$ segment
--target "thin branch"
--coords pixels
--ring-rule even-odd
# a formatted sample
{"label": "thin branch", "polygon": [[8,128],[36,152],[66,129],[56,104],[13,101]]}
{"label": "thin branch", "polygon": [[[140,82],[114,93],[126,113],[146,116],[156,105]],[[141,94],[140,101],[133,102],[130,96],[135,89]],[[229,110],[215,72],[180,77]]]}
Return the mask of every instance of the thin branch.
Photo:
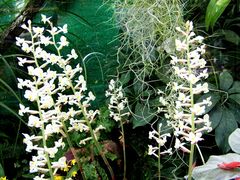
{"label": "thin branch", "polygon": [[7,47],[8,47],[15,42],[15,37],[19,36],[23,31],[22,27],[21,29],[20,26],[21,24],[25,23],[26,20],[31,19],[33,18],[36,13],[40,10],[43,5],[45,1],[46,0],[30,0],[23,10],[20,13],[6,30],[4,30],[0,36],[0,52],[6,48]]}

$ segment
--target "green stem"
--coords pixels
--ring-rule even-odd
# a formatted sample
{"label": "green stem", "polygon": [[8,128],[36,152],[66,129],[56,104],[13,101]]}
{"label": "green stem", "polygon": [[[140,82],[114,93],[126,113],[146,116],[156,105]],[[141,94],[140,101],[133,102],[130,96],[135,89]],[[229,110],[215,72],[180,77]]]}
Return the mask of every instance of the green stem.
{"label": "green stem", "polygon": [[211,59],[209,59],[209,61],[211,64],[211,65],[213,72],[215,81],[217,88],[218,89],[219,89],[219,85],[216,71],[213,63]]}
{"label": "green stem", "polygon": [[199,153],[203,164],[205,164],[205,161],[201,151],[197,143],[196,146]]}
{"label": "green stem", "polygon": [[[102,158],[108,169],[110,173],[111,177],[112,180],[115,180],[115,177],[112,169],[106,157],[102,151],[101,147],[97,139],[96,138],[96,137],[92,128],[90,122],[87,118],[84,112],[84,117],[86,121],[90,131],[91,137],[92,137],[98,151],[98,152]],[[81,110],[83,110],[82,106],[81,105]]]}
{"label": "green stem", "polygon": [[195,146],[194,144],[191,144],[191,147],[190,152],[191,150],[189,160],[188,176],[188,180],[191,180],[192,178],[193,163],[193,158]]}
{"label": "green stem", "polygon": [[[115,177],[112,169],[107,159],[101,149],[101,147],[94,133],[93,129],[89,120],[85,111],[85,109],[81,103],[79,103],[79,108],[81,109],[83,116],[86,121],[88,127],[92,138],[93,138],[94,143],[99,153],[107,167],[110,173],[111,177],[112,180],[115,180]],[[76,94],[76,92],[73,85],[71,80],[69,76],[66,74],[66,76],[70,83],[70,87],[74,95]],[[62,56],[61,55],[60,51],[56,45],[55,39],[53,35],[53,37],[54,45],[58,53],[58,56]],[[66,68],[66,67],[64,66],[63,68],[66,73]]]}
{"label": "green stem", "polygon": [[67,141],[70,148],[70,152],[71,151],[73,155],[75,160],[76,160],[78,167],[82,176],[82,178],[83,180],[87,180],[87,178],[80,163],[79,159],[76,154],[73,150],[73,146],[70,137],[69,139],[69,135],[65,124],[63,121],[64,120],[61,120],[62,126],[63,124],[63,129],[66,136]]}
{"label": "green stem", "polygon": [[[44,120],[42,115],[42,111],[40,107],[40,103],[39,96],[37,96],[37,103],[39,114],[40,119],[42,123],[41,129],[42,137],[43,146],[45,155],[47,162],[47,164],[49,171],[50,176],[52,180],[54,180],[53,170],[52,169],[50,159],[48,153],[46,151],[47,145],[45,137],[45,131]],[[32,46],[33,50],[32,50],[35,63],[39,68],[39,65],[36,57],[34,52],[35,52],[34,40],[32,32],[30,32],[30,33],[32,40]],[[36,85],[36,90],[38,90],[38,86],[35,78],[33,77],[34,80]]]}
{"label": "green stem", "polygon": [[[161,178],[161,158],[160,160],[161,157],[161,153],[160,155],[161,151],[161,146],[159,142],[158,144],[158,179],[160,180]],[[160,135],[160,127],[161,129],[160,125],[158,130],[159,136],[159,140],[161,138]]]}
{"label": "green stem", "polygon": [[123,143],[123,152],[124,166],[124,171],[123,180],[127,180],[126,175],[126,153],[125,140],[125,136],[123,124],[122,120],[120,120],[120,124],[122,133]]}
{"label": "green stem", "polygon": [[[45,130],[44,121],[41,111],[42,111],[40,107],[40,101],[38,95],[37,97],[37,103],[39,114],[40,119],[42,123],[41,129],[42,137],[44,151],[47,162],[47,164],[49,171],[50,176],[52,180],[54,180],[53,170],[52,169],[50,159],[48,153],[46,151],[47,145],[45,137]],[[38,91],[38,86],[36,86],[36,87]]]}
{"label": "green stem", "polygon": [[[195,146],[192,142],[191,144],[189,160],[188,175],[188,180],[191,180],[192,178],[192,171],[194,152]],[[189,47],[190,49],[189,44],[189,38],[187,36],[187,57],[188,73],[189,75],[192,74],[191,66],[190,66]],[[195,116],[193,112],[191,114],[191,132],[194,133],[195,133]],[[194,98],[193,89],[193,85],[190,81],[190,90],[191,104],[192,109],[194,105]]]}

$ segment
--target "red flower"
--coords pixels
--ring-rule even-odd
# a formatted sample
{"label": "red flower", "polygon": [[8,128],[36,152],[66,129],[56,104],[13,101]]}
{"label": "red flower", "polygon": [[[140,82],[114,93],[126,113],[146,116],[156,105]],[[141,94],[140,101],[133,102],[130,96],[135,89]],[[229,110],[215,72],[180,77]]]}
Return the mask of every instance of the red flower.
{"label": "red flower", "polygon": [[[225,170],[233,170],[237,168],[240,168],[240,162],[234,162],[226,163],[222,162],[224,163],[218,164],[218,166],[219,168]],[[240,180],[240,178],[236,178],[238,179],[234,179],[236,180]]]}

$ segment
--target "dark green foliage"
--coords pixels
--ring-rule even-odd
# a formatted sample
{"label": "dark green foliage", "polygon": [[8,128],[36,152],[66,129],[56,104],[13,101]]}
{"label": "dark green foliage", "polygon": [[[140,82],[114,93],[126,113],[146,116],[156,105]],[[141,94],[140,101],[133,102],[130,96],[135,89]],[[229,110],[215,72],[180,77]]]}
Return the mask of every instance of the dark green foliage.
{"label": "dark green foliage", "polygon": [[135,114],[134,114],[132,119],[133,127],[134,128],[141,126],[143,126],[150,123],[150,122],[155,116],[154,110],[150,109],[146,106],[142,104],[138,103],[137,103],[135,107]]}
{"label": "dark green foliage", "polygon": [[25,0],[2,0],[0,3],[0,34],[5,28],[9,27],[8,26],[20,12],[24,7],[27,3],[29,1]]}
{"label": "dark green foliage", "polygon": [[198,99],[198,102],[201,102],[202,99],[207,97],[211,97],[212,105],[210,106],[206,106],[206,113],[208,113],[209,111],[210,119],[212,128],[215,129],[215,138],[217,146],[221,149],[221,151],[225,153],[229,151],[230,147],[228,143],[228,138],[229,136],[238,126],[240,114],[236,111],[240,104],[240,96],[238,87],[240,82],[238,81],[233,81],[233,77],[232,76],[229,72],[225,71],[219,74],[219,85],[220,89],[219,90],[214,87],[213,88],[211,92],[206,94],[202,96]]}
{"label": "dark green foliage", "polygon": [[1,164],[0,165],[0,177],[4,177],[5,175],[4,170]]}
{"label": "dark green foliage", "polygon": [[88,179],[98,179],[98,176],[96,168],[94,165],[95,164],[84,164],[83,167],[83,171],[84,171],[87,178]]}
{"label": "dark green foliage", "polygon": [[102,179],[108,179],[108,177],[105,171],[101,166],[98,161],[94,161],[93,164],[94,164],[97,171],[99,175]]}

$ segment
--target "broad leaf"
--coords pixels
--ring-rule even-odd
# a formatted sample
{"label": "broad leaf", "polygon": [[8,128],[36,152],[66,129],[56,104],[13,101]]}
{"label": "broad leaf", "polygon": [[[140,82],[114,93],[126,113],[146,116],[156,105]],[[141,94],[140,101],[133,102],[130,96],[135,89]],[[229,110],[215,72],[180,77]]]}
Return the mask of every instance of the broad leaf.
{"label": "broad leaf", "polygon": [[229,30],[222,30],[222,34],[224,35],[226,40],[230,42],[236,44],[234,45],[239,45],[240,42],[240,38],[238,34],[233,31]]}
{"label": "broad leaf", "polygon": [[233,79],[231,75],[231,74],[226,71],[225,71],[221,73],[219,77],[220,87],[220,89],[226,91],[230,88],[233,83]]}
{"label": "broad leaf", "polygon": [[211,125],[211,126],[214,130],[219,124],[222,118],[222,107],[219,105],[217,105],[217,106],[213,108],[211,112],[209,113]]}
{"label": "broad leaf", "polygon": [[238,125],[235,118],[234,113],[227,108],[223,108],[222,117],[220,122],[218,126],[216,127],[215,132],[215,137],[216,143],[221,150],[222,151],[226,153],[227,152],[230,150],[230,147],[228,143],[228,138],[231,133],[236,129],[238,128]]}
{"label": "broad leaf", "polygon": [[240,94],[233,94],[228,97],[233,100],[240,105]]}
{"label": "broad leaf", "polygon": [[123,87],[125,85],[131,80],[131,76],[130,71],[127,72],[121,75],[120,80],[121,83]]}
{"label": "broad leaf", "polygon": [[4,170],[1,164],[0,165],[0,177],[4,177],[5,175]]}
{"label": "broad leaf", "polygon": [[239,177],[240,172],[239,170],[233,171],[224,170],[219,168],[218,165],[218,164],[234,162],[240,162],[240,155],[233,153],[229,153],[229,154],[218,156],[210,156],[210,157],[206,164],[198,167],[196,167],[193,169],[193,173],[192,175],[195,180],[225,180],[232,179],[238,177]]}
{"label": "broad leaf", "polygon": [[230,135],[228,140],[229,142],[229,144],[232,150],[237,153],[240,154],[240,140],[239,142],[240,138],[240,130],[239,128],[237,129]]}
{"label": "broad leaf", "polygon": [[206,105],[205,108],[205,114],[209,112],[220,100],[220,96],[219,93],[213,93],[209,92],[211,93],[207,93],[201,96],[197,101],[197,103],[199,103],[208,98],[211,97],[211,101],[213,103],[209,106]]}
{"label": "broad leaf", "polygon": [[240,93],[240,81],[234,81],[233,85],[232,86],[228,91],[229,94]]}
{"label": "broad leaf", "polygon": [[240,124],[240,117],[239,119],[240,115],[240,105],[236,103],[232,103],[231,101],[227,101],[229,102],[228,107],[229,105],[229,110],[230,108],[232,112],[234,112],[235,119],[236,119],[239,124]]}
{"label": "broad leaf", "polygon": [[155,115],[153,111],[154,110],[152,110],[146,106],[143,105],[139,103],[138,102],[135,108],[135,114],[133,116],[133,128],[140,127],[138,126],[143,126],[147,124],[152,120]]}
{"label": "broad leaf", "polygon": [[209,28],[209,27],[213,28],[213,27],[220,16],[221,16],[225,9],[231,1],[232,0],[211,0],[208,5],[205,17],[205,24],[207,31]]}

